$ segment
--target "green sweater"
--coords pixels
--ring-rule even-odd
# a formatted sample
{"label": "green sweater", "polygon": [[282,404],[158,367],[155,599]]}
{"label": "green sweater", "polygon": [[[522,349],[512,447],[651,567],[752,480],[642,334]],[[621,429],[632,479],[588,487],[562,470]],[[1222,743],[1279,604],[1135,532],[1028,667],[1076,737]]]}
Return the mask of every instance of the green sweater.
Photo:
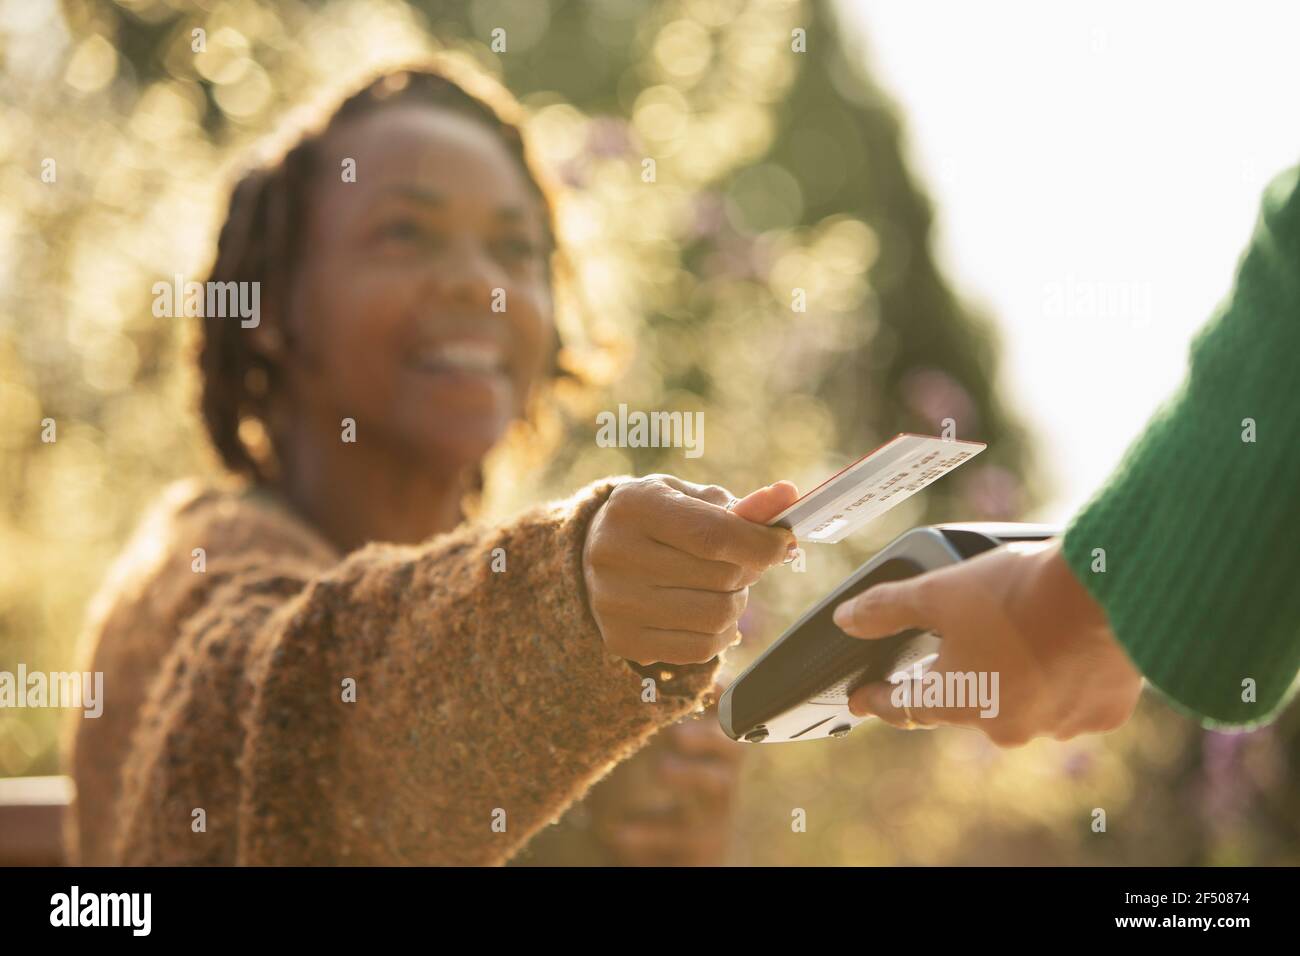
{"label": "green sweater", "polygon": [[1233,289],[1192,343],[1188,377],[1133,445],[1108,483],[1071,522],[1064,537],[1065,559],[1108,616],[1116,636],[1145,677],[1178,707],[1212,725],[1243,725],[1267,721],[1290,697],[1300,663],[1300,350],[1300,169],[1280,174],[1266,190],[1258,223],[1239,267]]}

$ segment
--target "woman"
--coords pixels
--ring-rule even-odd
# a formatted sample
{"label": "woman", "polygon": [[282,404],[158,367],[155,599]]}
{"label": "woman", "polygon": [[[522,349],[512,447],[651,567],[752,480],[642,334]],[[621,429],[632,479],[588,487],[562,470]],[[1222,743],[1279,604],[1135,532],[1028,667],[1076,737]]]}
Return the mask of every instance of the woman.
{"label": "woman", "polygon": [[727,492],[666,477],[604,480],[501,526],[466,525],[461,500],[480,483],[480,463],[557,365],[549,266],[553,245],[549,206],[510,118],[435,71],[385,75],[343,102],[323,126],[235,187],[209,281],[262,283],[257,326],[208,316],[200,355],[204,422],[237,485],[174,488],[125,553],[98,603],[88,635],[91,669],[105,672],[104,716],[78,725],[72,761],[78,789],[75,857],[83,863],[157,864],[500,863],[660,727],[697,708],[713,681],[721,652],[734,641],[748,586],[794,547],[790,533],[760,524],[793,501],[794,487],[780,482],[737,503]]}

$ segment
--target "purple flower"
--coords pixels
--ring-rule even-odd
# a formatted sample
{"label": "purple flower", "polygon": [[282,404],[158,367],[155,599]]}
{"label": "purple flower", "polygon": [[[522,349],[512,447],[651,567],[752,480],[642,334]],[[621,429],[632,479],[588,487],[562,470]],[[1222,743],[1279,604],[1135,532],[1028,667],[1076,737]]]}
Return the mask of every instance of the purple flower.
{"label": "purple flower", "polygon": [[587,125],[587,133],[584,150],[588,157],[599,159],[624,157],[632,152],[633,143],[627,122],[623,118],[608,116],[594,117]]}
{"label": "purple flower", "polygon": [[692,236],[697,239],[716,237],[726,222],[724,205],[720,196],[711,193],[701,193],[694,197],[694,214],[691,229]]}
{"label": "purple flower", "polygon": [[1065,775],[1071,779],[1078,780],[1085,778],[1092,769],[1093,759],[1090,753],[1081,749],[1075,749],[1068,754],[1063,762],[1062,769]]}
{"label": "purple flower", "polygon": [[1215,731],[1205,731],[1202,736],[1202,769],[1199,790],[1201,814],[1209,825],[1217,829],[1227,829],[1244,816],[1258,787],[1246,769],[1244,758],[1262,731],[1242,733],[1227,733]]}
{"label": "purple flower", "polygon": [[932,368],[918,368],[909,371],[903,378],[900,387],[905,401],[913,411],[934,425],[935,429],[939,430],[944,419],[952,418],[962,435],[973,435],[978,428],[979,421],[978,412],[966,389],[945,372]]}
{"label": "purple flower", "polygon": [[1016,475],[1004,468],[993,465],[977,466],[966,478],[963,494],[982,519],[1005,520],[1017,515],[1021,504],[1021,483]]}

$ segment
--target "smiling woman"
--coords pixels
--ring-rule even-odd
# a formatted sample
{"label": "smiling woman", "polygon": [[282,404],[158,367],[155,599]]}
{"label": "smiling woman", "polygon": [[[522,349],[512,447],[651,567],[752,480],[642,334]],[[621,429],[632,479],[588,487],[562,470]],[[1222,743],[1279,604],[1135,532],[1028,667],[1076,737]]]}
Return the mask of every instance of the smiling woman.
{"label": "smiling woman", "polygon": [[696,708],[713,683],[722,651],[736,641],[749,585],[787,555],[790,532],[761,526],[796,497],[792,485],[779,482],[735,504],[729,491],[663,476],[607,479],[497,526],[465,525],[461,499],[477,484],[482,460],[555,373],[558,343],[551,309],[551,212],[514,124],[445,76],[428,70],[387,75],[361,89],[273,164],[249,172],[235,188],[209,281],[262,284],[262,321],[253,329],[209,316],[200,355],[203,419],[231,475],[223,486],[186,483],[170,491],[121,558],[93,611],[85,648],[107,687],[102,720],[78,722],[72,753],[77,792],[71,855],[84,863],[499,863],[515,855],[535,833],[660,727]]}
{"label": "smiling woman", "polygon": [[[431,524],[458,518],[462,476],[477,482],[477,464],[519,414],[537,379],[554,370],[558,343],[550,314],[549,258],[554,246],[547,198],[531,167],[516,129],[487,105],[437,73],[399,73],[376,81],[343,103],[321,134],[301,140],[272,170],[250,174],[236,191],[212,278],[256,274],[266,283],[268,321],[253,336],[240,336],[211,322],[206,325],[204,408],[219,449],[234,470],[262,477],[280,473],[280,485],[299,489],[296,505],[347,548],[359,544],[347,488],[335,478],[340,468],[392,475],[399,487],[383,489],[393,514],[385,522],[386,540],[419,540]],[[334,433],[341,418],[353,418],[365,441],[342,447]],[[269,441],[247,444],[240,438],[242,434],[269,432]],[[302,472],[331,475],[328,482],[313,481]]]}

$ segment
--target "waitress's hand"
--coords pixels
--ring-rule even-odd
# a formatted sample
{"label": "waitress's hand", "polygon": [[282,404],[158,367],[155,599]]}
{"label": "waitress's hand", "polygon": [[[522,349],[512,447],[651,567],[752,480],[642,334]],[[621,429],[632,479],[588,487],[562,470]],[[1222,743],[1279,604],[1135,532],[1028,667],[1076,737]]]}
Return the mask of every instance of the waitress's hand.
{"label": "waitress's hand", "polygon": [[[1140,694],[1143,679],[1111,632],[1105,613],[1076,578],[1062,556],[1059,541],[1010,544],[962,563],[900,581],[880,584],[839,605],[833,621],[850,636],[873,640],[913,628],[934,631],[943,640],[939,656],[929,670],[937,676],[973,673],[997,692],[990,706],[957,706],[959,701],[943,699],[940,706],[922,706],[928,682],[936,692],[940,685],[926,678],[901,685],[912,721],[919,725],[956,724],[983,731],[996,745],[1017,746],[1042,735],[1064,740],[1080,734],[1112,730],[1129,720]],[[855,715],[875,714],[892,724],[909,727],[907,713],[897,702],[891,685],[882,682],[861,686],[850,696],[849,707]],[[942,687],[957,689],[957,682],[944,679]]]}
{"label": "waitress's hand", "polygon": [[616,487],[590,524],[584,547],[583,567],[589,605],[609,650],[636,663],[694,664],[708,661],[739,639],[736,624],[747,603],[748,589],[770,567],[783,563],[796,542],[791,531],[762,525],[798,499],[795,485],[782,481],[758,490],[726,509],[735,498],[723,488],[693,484],[667,475],[655,475],[626,482]]}

